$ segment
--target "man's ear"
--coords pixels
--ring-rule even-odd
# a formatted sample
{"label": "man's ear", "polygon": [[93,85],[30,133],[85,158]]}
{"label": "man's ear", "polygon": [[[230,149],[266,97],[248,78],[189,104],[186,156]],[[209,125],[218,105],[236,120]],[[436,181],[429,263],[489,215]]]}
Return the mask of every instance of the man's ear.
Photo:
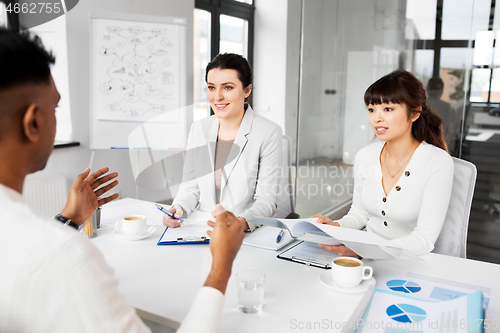
{"label": "man's ear", "polygon": [[27,108],[24,114],[22,121],[23,136],[29,141],[33,142],[37,142],[40,137],[39,129],[40,131],[39,116],[39,110],[37,104],[31,103]]}

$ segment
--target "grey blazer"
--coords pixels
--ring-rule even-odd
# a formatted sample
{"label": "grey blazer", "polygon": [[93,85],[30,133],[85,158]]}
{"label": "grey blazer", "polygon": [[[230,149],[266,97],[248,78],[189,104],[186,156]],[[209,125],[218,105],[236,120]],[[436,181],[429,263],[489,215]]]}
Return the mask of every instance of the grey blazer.
{"label": "grey blazer", "polygon": [[[282,130],[278,125],[256,114],[249,106],[243,118],[225,166],[223,170],[220,202],[224,208],[238,216],[244,217],[247,221],[259,217],[271,217],[276,209],[278,186],[279,169],[282,163]],[[197,209],[203,211],[210,212],[216,205],[214,172],[215,158],[215,152],[219,122],[218,118],[212,116],[193,123],[188,137],[186,159],[184,164],[183,181],[172,204],[179,204],[184,210],[188,214]],[[254,229],[256,225],[249,223],[250,229]]]}

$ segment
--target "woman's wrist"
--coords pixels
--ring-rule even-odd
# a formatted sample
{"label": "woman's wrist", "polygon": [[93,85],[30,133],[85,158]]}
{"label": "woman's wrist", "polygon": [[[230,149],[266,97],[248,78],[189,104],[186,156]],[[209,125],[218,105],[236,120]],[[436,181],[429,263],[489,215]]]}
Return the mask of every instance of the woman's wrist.
{"label": "woman's wrist", "polygon": [[[176,208],[176,215],[180,215],[177,217],[181,218],[184,218],[186,214],[186,213],[183,207],[179,204],[175,204],[171,206],[173,207],[171,208]],[[179,212],[180,209],[181,214],[177,213]]]}

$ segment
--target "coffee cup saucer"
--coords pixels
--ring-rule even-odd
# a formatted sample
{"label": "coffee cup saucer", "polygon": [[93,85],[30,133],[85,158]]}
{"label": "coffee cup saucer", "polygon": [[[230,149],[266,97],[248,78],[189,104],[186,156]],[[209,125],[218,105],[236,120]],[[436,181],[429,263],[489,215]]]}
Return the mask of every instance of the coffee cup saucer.
{"label": "coffee cup saucer", "polygon": [[362,280],[360,284],[357,287],[348,289],[339,286],[333,281],[332,274],[330,270],[320,273],[319,279],[323,284],[337,292],[347,294],[357,294],[365,292],[369,287],[374,286],[376,282],[375,278],[371,277],[371,278],[366,280]]}
{"label": "coffee cup saucer", "polygon": [[147,230],[147,231],[140,235],[132,235],[126,234],[122,231],[119,231],[115,229],[113,230],[113,234],[118,237],[122,239],[131,241],[140,240],[144,239],[152,235],[156,230],[156,228],[152,226],[150,226]]}

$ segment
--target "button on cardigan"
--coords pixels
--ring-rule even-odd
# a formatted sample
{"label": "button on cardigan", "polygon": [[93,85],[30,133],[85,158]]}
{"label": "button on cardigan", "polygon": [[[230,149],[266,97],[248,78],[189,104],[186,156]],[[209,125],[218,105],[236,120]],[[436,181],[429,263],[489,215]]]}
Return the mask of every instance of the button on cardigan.
{"label": "button on cardigan", "polygon": [[380,162],[380,154],[385,142],[376,142],[362,149],[356,154],[354,169],[354,185],[353,202],[349,213],[338,221],[342,227],[361,229],[366,226],[368,232],[373,232],[386,239],[391,240],[396,245],[418,255],[429,253],[434,248],[434,244],[442,228],[448,207],[452,188],[454,165],[451,156],[443,150],[425,142],[420,143],[402,175],[386,196],[382,184],[382,172]]}

